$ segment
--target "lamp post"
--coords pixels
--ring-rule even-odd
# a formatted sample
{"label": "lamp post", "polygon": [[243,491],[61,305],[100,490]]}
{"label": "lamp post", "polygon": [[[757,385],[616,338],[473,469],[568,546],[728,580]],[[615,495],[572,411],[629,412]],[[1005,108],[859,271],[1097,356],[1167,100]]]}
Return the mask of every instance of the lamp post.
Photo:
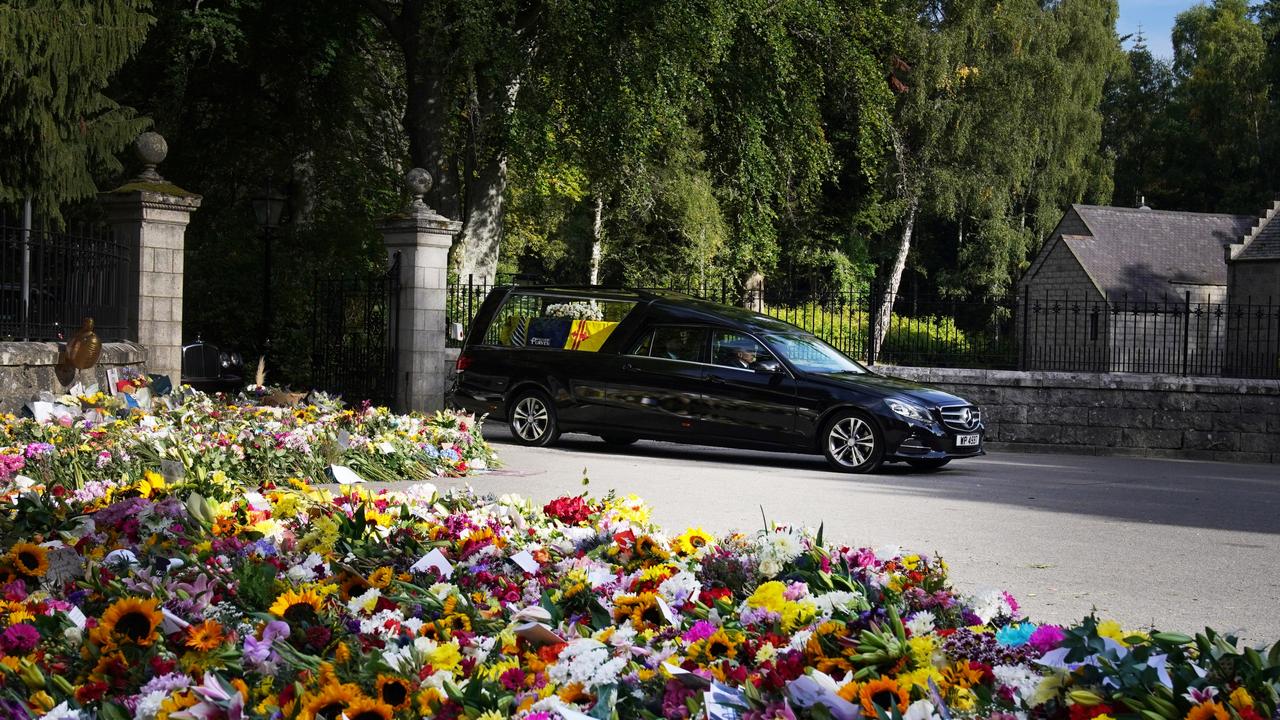
{"label": "lamp post", "polygon": [[272,273],[272,241],[281,221],[287,197],[275,188],[269,177],[264,187],[252,200],[256,223],[264,239],[264,261],[262,299],[262,323],[260,339],[265,357],[270,345],[270,339],[273,322],[273,311],[271,287]]}

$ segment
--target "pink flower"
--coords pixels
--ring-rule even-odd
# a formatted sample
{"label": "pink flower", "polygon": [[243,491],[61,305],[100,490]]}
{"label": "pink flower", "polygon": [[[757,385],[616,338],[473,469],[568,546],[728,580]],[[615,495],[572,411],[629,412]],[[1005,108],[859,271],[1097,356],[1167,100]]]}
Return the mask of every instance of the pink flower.
{"label": "pink flower", "polygon": [[23,622],[8,627],[0,637],[0,643],[9,654],[20,655],[32,651],[39,643],[41,638],[39,632],[33,625]]}
{"label": "pink flower", "polygon": [[1053,625],[1042,625],[1035,630],[1029,638],[1028,643],[1038,651],[1042,655],[1058,647],[1065,638],[1065,634],[1060,627]]}

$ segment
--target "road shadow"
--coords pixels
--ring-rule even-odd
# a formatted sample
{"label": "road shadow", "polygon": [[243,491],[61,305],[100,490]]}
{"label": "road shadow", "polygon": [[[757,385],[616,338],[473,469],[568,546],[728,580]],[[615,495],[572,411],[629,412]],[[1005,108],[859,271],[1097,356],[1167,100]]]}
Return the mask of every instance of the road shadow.
{"label": "road shadow", "polygon": [[[1273,534],[1280,534],[1280,468],[1274,466],[1102,456],[995,453],[982,458],[959,460],[936,472],[919,471],[902,464],[884,465],[878,472],[864,476],[831,472],[822,456],[719,448],[646,441],[618,448],[589,435],[566,435],[556,444],[557,449],[598,456],[672,459],[689,462],[692,470],[699,463],[717,463],[780,471],[778,473],[813,472],[819,487],[828,483],[833,493],[850,484],[878,486],[908,497],[948,498],[963,501],[1031,508],[1046,512],[1119,519],[1133,522]],[[485,437],[499,445],[514,443],[505,427],[496,425],[485,428]],[[1195,548],[1170,548],[1174,553]]]}

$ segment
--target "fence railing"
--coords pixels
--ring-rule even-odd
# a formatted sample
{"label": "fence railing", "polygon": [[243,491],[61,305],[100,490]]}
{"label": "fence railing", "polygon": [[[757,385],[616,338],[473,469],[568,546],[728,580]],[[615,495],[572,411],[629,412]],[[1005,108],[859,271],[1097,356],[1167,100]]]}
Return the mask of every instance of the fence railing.
{"label": "fence railing", "polygon": [[[892,297],[892,311],[881,320],[884,294],[871,289],[831,290],[816,284],[766,284],[761,292],[719,284],[711,286],[689,283],[653,289],[674,290],[713,301],[741,306],[782,319],[816,335],[852,358],[880,364],[937,367],[1174,374],[1178,375],[1280,378],[1280,298],[1241,303],[1188,295],[1147,298],[1022,293],[999,301],[958,301],[900,292]],[[447,319],[469,325],[491,286],[474,281],[450,286]],[[878,350],[871,340],[879,333],[884,335]]]}
{"label": "fence railing", "polygon": [[39,222],[33,222],[30,229],[25,229],[21,218],[0,212],[0,337],[7,339],[42,340],[63,339],[80,327],[83,318],[93,317],[97,334],[103,341],[131,339],[128,319],[129,295],[129,250],[107,228],[80,224],[66,230],[55,230]]}

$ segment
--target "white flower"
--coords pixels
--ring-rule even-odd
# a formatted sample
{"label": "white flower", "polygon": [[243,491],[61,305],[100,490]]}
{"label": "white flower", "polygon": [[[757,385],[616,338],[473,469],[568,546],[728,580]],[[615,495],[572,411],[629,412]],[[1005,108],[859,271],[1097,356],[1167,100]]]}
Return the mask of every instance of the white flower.
{"label": "white flower", "polygon": [[925,634],[934,630],[936,625],[936,617],[932,612],[925,610],[917,613],[903,625],[911,634],[916,636]]}
{"label": "white flower", "polygon": [[39,720],[82,720],[86,717],[81,711],[69,708],[68,703],[64,701],[44,715],[40,716]]}
{"label": "white flower", "polygon": [[857,592],[841,591],[833,591],[813,597],[813,602],[819,614],[825,620],[829,620],[836,610],[854,611],[864,600],[863,594]]}
{"label": "white flower", "polygon": [[1017,665],[998,665],[992,668],[992,672],[999,684],[1009,687],[1019,699],[1026,700],[1032,697],[1043,678],[1041,674],[1025,666]]}
{"label": "white flower", "polygon": [[695,574],[685,571],[681,571],[661,583],[658,589],[659,594],[671,605],[681,605],[691,597],[695,597],[701,590],[701,584]]}
{"label": "white flower", "polygon": [[933,704],[928,699],[920,699],[910,704],[903,716],[903,720],[941,720],[941,716],[937,713]]}
{"label": "white flower", "polygon": [[154,691],[143,696],[138,702],[134,714],[134,720],[154,720],[163,702],[170,694],[166,691]]}
{"label": "white flower", "polygon": [[378,599],[382,596],[379,588],[369,588],[366,592],[350,600],[347,605],[348,610],[354,615],[372,613],[377,604]]}
{"label": "white flower", "polygon": [[989,623],[994,618],[1001,614],[1012,616],[1014,613],[1004,593],[998,590],[991,589],[972,596],[971,601],[974,613],[982,620],[983,624]]}
{"label": "white flower", "polygon": [[583,638],[571,642],[560,654],[555,664],[548,669],[550,679],[562,685],[578,682],[588,691],[596,687],[617,683],[618,676],[626,662],[625,658],[611,658],[609,648],[599,641],[589,638]]}

